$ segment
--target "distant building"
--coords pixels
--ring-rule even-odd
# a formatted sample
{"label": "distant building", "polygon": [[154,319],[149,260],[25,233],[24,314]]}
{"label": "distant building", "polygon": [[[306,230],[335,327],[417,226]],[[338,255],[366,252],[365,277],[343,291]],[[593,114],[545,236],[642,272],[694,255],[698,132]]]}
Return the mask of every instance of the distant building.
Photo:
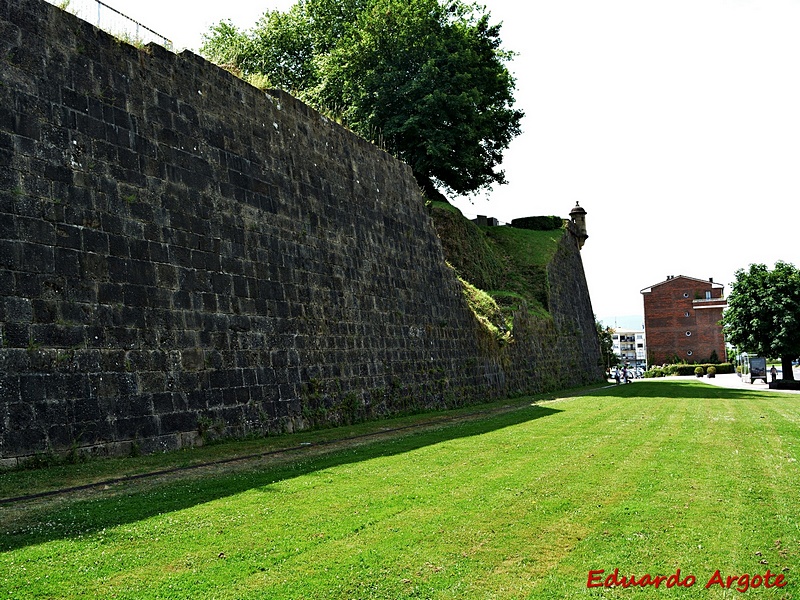
{"label": "distant building", "polygon": [[680,275],[669,277],[664,281],[643,289],[645,330],[647,338],[647,354],[648,364],[661,364],[679,361],[702,363],[715,358],[724,362],[726,355],[724,339],[720,322],[727,303],[723,296],[723,284],[713,283],[713,279],[703,280]]}
{"label": "distant building", "polygon": [[614,328],[612,335],[612,348],[614,353],[620,357],[622,363],[637,367],[646,367],[647,349],[646,344],[645,331],[620,328]]}
{"label": "distant building", "polygon": [[471,221],[479,226],[487,227],[485,226],[492,226],[496,227],[500,224],[498,219],[493,217],[488,217],[484,215],[479,215]]}

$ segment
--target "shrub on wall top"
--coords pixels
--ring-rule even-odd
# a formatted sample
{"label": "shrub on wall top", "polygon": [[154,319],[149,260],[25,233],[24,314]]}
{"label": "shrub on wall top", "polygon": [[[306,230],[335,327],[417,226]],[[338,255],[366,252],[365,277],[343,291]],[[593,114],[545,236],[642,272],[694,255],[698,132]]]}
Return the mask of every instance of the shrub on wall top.
{"label": "shrub on wall top", "polygon": [[546,231],[559,229],[563,227],[563,218],[556,216],[533,216],[531,217],[525,217],[512,220],[511,224],[514,228],[542,231]]}

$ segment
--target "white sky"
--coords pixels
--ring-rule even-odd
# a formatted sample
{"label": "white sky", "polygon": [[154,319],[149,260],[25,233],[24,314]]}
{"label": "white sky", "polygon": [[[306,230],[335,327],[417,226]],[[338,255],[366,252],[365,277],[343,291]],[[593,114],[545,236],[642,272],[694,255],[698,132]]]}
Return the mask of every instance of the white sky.
{"label": "white sky", "polygon": [[[771,266],[779,259],[799,265],[800,221],[800,0],[483,0],[495,22],[502,21],[503,48],[519,53],[510,66],[517,79],[517,107],[524,109],[523,132],[506,153],[503,167],[509,183],[479,197],[454,202],[469,218],[482,213],[507,222],[516,217],[554,214],[566,217],[577,201],[587,212],[589,238],[582,252],[594,313],[608,325],[634,326],[643,312],[640,290],[674,275],[713,279],[729,289],[736,270],[761,261]],[[248,29],[266,9],[287,10],[293,0],[202,2],[192,0],[103,0],[110,5],[173,40],[176,47],[197,50],[209,26],[227,18]]]}

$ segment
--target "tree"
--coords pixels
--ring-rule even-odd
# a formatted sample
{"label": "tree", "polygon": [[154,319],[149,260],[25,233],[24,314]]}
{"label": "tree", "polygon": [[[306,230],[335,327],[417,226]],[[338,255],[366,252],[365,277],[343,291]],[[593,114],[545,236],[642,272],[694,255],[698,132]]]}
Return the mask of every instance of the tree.
{"label": "tree", "polygon": [[744,351],[766,357],[781,359],[783,379],[793,379],[792,360],[800,356],[800,271],[791,264],[778,261],[771,272],[764,264],[752,264],[748,271],[738,270],[728,298],[728,306],[723,316],[723,328],[729,342]]}
{"label": "tree", "polygon": [[613,329],[610,327],[604,327],[602,322],[595,318],[596,328],[600,345],[602,366],[606,368],[620,364],[620,357],[613,352]]}
{"label": "tree", "polygon": [[268,11],[248,34],[225,22],[212,27],[201,50],[211,61],[234,67],[245,75],[263,74],[273,86],[286,90],[324,113],[334,115],[359,135],[380,144],[410,165],[419,183],[429,196],[438,197],[440,187],[461,195],[506,182],[503,171],[498,169],[505,149],[520,130],[521,111],[513,109],[515,81],[504,64],[514,55],[501,49],[500,25],[491,25],[483,7],[454,0],[442,5],[439,0],[299,0],[288,12]]}

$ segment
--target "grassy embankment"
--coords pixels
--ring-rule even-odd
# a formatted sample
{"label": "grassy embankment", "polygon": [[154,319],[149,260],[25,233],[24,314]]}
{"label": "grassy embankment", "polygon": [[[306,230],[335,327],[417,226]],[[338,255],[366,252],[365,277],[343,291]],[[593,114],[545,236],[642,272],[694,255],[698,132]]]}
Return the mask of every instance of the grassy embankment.
{"label": "grassy embankment", "polygon": [[565,230],[535,231],[509,227],[480,227],[464,217],[457,208],[443,202],[431,202],[430,210],[448,262],[454,269],[465,285],[465,293],[474,311],[497,332],[513,329],[512,312],[525,306],[530,313],[544,318],[548,318],[548,285],[546,269]]}
{"label": "grassy embankment", "polygon": [[[169,477],[121,483],[54,498],[0,505],[0,597],[27,598],[389,598],[695,598],[712,599],[742,597],[743,578],[725,590],[718,584],[704,588],[718,569],[722,578],[749,573],[748,584],[759,581],[744,597],[797,598],[800,581],[800,506],[799,502],[800,406],[797,395],[725,389],[689,380],[639,382],[559,399],[489,406],[484,414],[324,447],[315,444],[288,454]],[[3,495],[97,478],[102,464],[105,477],[177,463],[168,456],[109,461],[2,475]],[[694,575],[693,587],[625,589],[586,588],[590,571],[603,569],[601,580],[616,568],[620,575]],[[199,449],[214,458],[299,442],[295,437]],[[763,588],[766,570],[785,577],[786,587]],[[364,432],[373,424],[335,431],[339,435]],[[310,432],[305,441],[318,441],[333,432]],[[427,417],[416,416],[386,425],[407,425]],[[191,462],[193,450],[177,460]]]}

